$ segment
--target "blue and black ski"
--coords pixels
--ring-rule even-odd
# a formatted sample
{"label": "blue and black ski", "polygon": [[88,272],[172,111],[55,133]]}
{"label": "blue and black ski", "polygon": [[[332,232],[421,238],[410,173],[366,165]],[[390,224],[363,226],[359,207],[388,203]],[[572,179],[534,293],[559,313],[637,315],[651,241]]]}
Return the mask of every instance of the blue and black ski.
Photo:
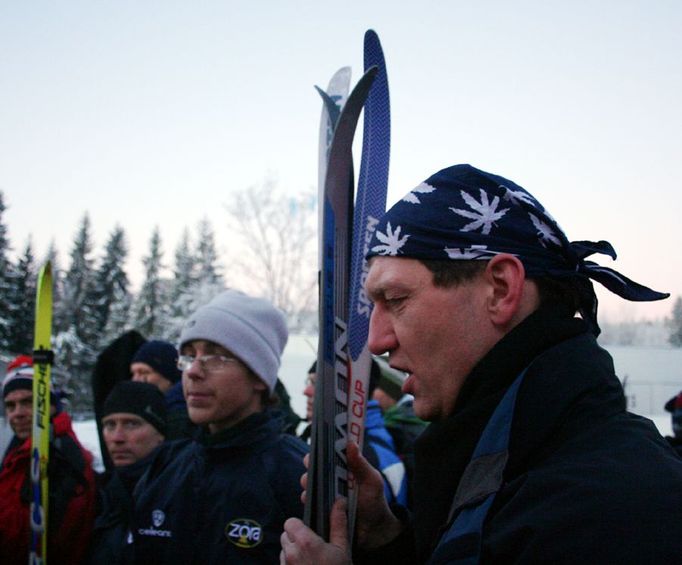
{"label": "blue and black ski", "polygon": [[[378,71],[364,108],[362,153],[353,222],[350,283],[349,340],[349,352],[351,359],[351,384],[348,434],[362,449],[364,434],[364,423],[368,398],[371,357],[367,344],[370,316],[372,307],[364,288],[368,267],[365,258],[370,241],[380,218],[385,213],[390,157],[390,103],[386,65],[378,35],[372,30],[367,30],[364,39],[364,69],[376,67]],[[349,517],[350,531],[353,532],[357,492],[352,489],[349,504]]]}
{"label": "blue and black ski", "polygon": [[350,365],[348,351],[349,281],[353,206],[352,144],[359,117],[377,72],[377,68],[370,68],[363,76],[350,94],[338,118],[329,152],[324,188],[323,213],[320,289],[320,333],[311,442],[311,452],[305,513],[306,523],[322,537],[329,539],[329,513],[336,498],[348,496],[348,476],[345,450],[348,433],[348,403],[350,379]]}
{"label": "blue and black ski", "polygon": [[[350,88],[351,74],[351,67],[342,67],[331,77],[326,91],[316,88],[323,98],[323,104],[320,122],[318,160],[318,202],[324,202],[324,190],[329,152],[334,132],[338,118],[347,99]],[[322,233],[323,206],[319,206],[318,216],[318,233]],[[321,269],[322,243],[320,239],[318,254],[318,270]]]}

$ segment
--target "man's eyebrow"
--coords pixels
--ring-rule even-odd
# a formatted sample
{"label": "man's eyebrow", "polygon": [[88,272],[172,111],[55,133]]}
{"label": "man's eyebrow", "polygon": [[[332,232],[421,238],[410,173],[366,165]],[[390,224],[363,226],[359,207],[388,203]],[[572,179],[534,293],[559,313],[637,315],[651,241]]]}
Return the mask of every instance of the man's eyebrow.
{"label": "man's eyebrow", "polygon": [[379,281],[370,288],[366,285],[365,289],[367,296],[372,300],[380,299],[385,297],[389,293],[395,292],[402,293],[411,290],[399,280],[392,277]]}
{"label": "man's eyebrow", "polygon": [[216,354],[228,356],[234,356],[234,354],[222,346],[218,344],[211,344],[207,343],[204,349],[206,353],[212,354]]}

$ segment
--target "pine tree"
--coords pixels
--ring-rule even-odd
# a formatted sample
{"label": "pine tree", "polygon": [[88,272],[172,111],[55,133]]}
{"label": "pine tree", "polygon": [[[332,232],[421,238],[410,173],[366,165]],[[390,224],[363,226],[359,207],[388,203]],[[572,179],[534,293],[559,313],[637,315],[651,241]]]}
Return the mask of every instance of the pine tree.
{"label": "pine tree", "polygon": [[136,299],[133,311],[133,326],[143,335],[151,337],[164,335],[164,325],[167,319],[167,313],[168,307],[166,299],[167,283],[161,278],[162,260],[161,238],[158,227],[156,227],[150,240],[149,255],[142,259],[145,270],[145,279],[139,294]]}
{"label": "pine tree", "polygon": [[171,307],[174,308],[178,302],[182,300],[185,295],[189,293],[196,282],[196,262],[190,250],[190,245],[189,230],[185,228],[175,251],[174,258],[173,279],[170,294]]}
{"label": "pine tree", "polygon": [[123,293],[119,288],[114,288],[114,297],[106,325],[103,330],[100,349],[120,336],[131,327],[129,323],[131,309],[133,302],[133,296],[128,292]]}
{"label": "pine tree", "polygon": [[96,325],[99,331],[98,346],[104,346],[120,334],[110,335],[110,331],[117,332],[121,329],[120,310],[116,316],[120,319],[109,325],[111,313],[115,306],[122,303],[129,303],[128,296],[129,281],[124,266],[128,251],[123,230],[120,226],[116,226],[112,232],[105,247],[105,253],[95,274],[95,283],[93,287]]}
{"label": "pine tree", "polygon": [[16,306],[12,302],[13,289],[14,287],[13,280],[14,270],[8,256],[10,249],[10,244],[7,233],[7,229],[2,220],[2,216],[6,209],[4,202],[3,192],[0,190],[0,350],[9,350],[10,346],[12,327],[12,314]]}
{"label": "pine tree", "polygon": [[55,335],[67,329],[68,324],[63,318],[63,313],[60,307],[63,302],[63,282],[64,274],[59,257],[59,254],[54,239],[50,243],[43,262],[38,265],[39,267],[49,261],[51,265],[53,287],[52,291],[53,299],[53,334]]}
{"label": "pine tree", "polygon": [[36,272],[31,239],[29,237],[23,254],[19,259],[15,269],[14,285],[12,291],[12,302],[15,307],[12,317],[11,335],[9,349],[14,352],[21,353],[30,353],[33,347],[33,342],[35,319],[36,282]]}
{"label": "pine tree", "polygon": [[675,347],[682,347],[682,297],[678,297],[674,304],[670,324],[671,332],[669,338],[669,343]]}
{"label": "pine tree", "polygon": [[189,230],[185,228],[175,251],[174,257],[173,278],[170,285],[169,298],[169,319],[163,333],[164,338],[172,341],[179,336],[179,332],[183,322],[191,313],[193,292],[197,285],[195,272],[196,268],[195,259],[190,250]]}
{"label": "pine tree", "polygon": [[223,278],[218,265],[218,259],[215,242],[215,235],[211,225],[207,218],[203,218],[198,225],[198,237],[196,255],[196,278],[199,284],[217,285],[224,286]]}
{"label": "pine tree", "polygon": [[87,213],[83,218],[75,238],[70,256],[71,261],[70,266],[64,278],[63,297],[60,307],[62,311],[66,328],[72,326],[76,329],[76,334],[82,338],[89,338],[92,332],[91,328],[94,315],[92,304],[87,302],[93,298],[94,278],[95,271],[93,265],[90,221]]}
{"label": "pine tree", "polygon": [[64,389],[71,394],[74,408],[83,409],[91,405],[90,374],[94,365],[98,340],[98,333],[94,295],[95,272],[93,266],[90,221],[87,213],[83,219],[74,240],[73,248],[70,254],[71,264],[64,278],[62,300],[58,309],[60,318],[65,327],[55,337],[56,365],[65,375]]}

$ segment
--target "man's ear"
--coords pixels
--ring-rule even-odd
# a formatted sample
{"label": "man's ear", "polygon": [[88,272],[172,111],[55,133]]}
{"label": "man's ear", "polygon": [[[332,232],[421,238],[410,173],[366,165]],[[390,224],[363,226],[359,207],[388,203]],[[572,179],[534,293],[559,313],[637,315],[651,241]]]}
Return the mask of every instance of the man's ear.
{"label": "man's ear", "polygon": [[524,292],[525,274],[524,266],[518,258],[510,254],[498,254],[489,261],[485,270],[485,277],[491,291],[488,297],[487,307],[491,322],[498,327],[505,327],[515,324],[522,307],[522,301]]}

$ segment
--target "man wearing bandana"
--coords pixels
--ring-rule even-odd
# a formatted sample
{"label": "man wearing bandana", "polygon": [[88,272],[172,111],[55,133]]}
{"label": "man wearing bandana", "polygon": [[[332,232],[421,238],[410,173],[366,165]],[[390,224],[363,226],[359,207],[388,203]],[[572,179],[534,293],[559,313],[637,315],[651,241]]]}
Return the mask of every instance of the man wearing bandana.
{"label": "man wearing bandana", "polygon": [[[416,468],[413,518],[382,500],[379,479],[351,444],[347,459],[360,487],[353,563],[682,563],[682,463],[649,420],[630,414],[610,355],[595,342],[599,331],[593,279],[627,300],[648,301],[666,297],[586,258],[596,253],[617,256],[609,242],[569,241],[554,219],[530,193],[508,180],[463,164],[440,171],[409,193],[383,216],[369,247],[370,268],[365,287],[374,304],[368,343],[373,354],[388,353],[391,366],[409,374],[402,391],[414,395],[415,415],[432,423],[416,442]],[[325,543],[297,519],[288,520],[281,538],[283,563],[348,563],[352,559],[346,541],[345,503],[340,501],[332,509],[330,543]]]}

